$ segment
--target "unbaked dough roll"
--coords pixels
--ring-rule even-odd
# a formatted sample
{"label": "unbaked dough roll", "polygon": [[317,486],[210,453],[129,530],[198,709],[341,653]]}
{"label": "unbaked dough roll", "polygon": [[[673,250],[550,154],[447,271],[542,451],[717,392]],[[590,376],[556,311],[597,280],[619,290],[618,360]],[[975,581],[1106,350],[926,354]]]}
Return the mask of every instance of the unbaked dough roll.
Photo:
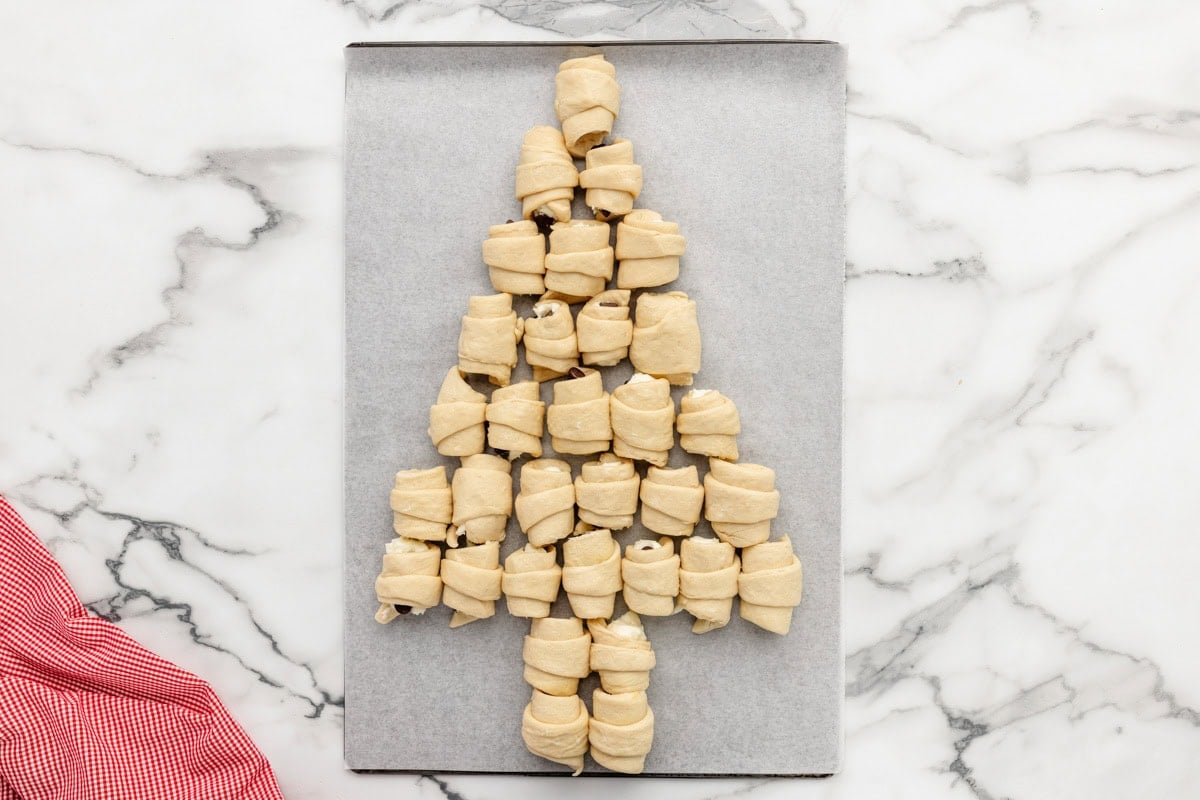
{"label": "unbaked dough roll", "polygon": [[513,552],[505,559],[502,586],[510,616],[540,619],[549,615],[551,604],[557,599],[561,580],[561,568],[556,561],[556,549],[552,546],[544,548],[526,544],[524,548]]}
{"label": "unbaked dough roll", "polygon": [[544,283],[546,239],[533,221],[522,220],[488,227],[488,238],[482,243],[482,259],[489,269],[489,276],[493,287],[496,291],[517,295],[541,295],[545,290]]}
{"label": "unbaked dough roll", "polygon": [[700,483],[696,466],[667,469],[650,466],[641,484],[640,497],[642,505],[641,522],[648,530],[671,536],[690,536],[700,518],[704,497],[704,490]]}
{"label": "unbaked dough roll", "polygon": [[609,453],[603,453],[597,461],[587,462],[582,465],[581,474],[575,480],[575,492],[579,518],[594,526],[611,530],[621,530],[632,526],[638,503],[638,488],[640,480],[632,462]]}
{"label": "unbaked dough roll", "polygon": [[381,572],[374,583],[379,607],[374,618],[384,625],[402,614],[412,613],[419,615],[440,602],[442,583],[439,573],[441,555],[439,547],[427,542],[397,537],[386,545]]}
{"label": "unbaked dough roll", "polygon": [[484,444],[485,434],[484,422],[487,398],[484,394],[474,390],[466,383],[457,367],[451,367],[444,378],[435,403],[430,409],[428,435],[441,455],[459,457],[482,453]]}
{"label": "unbaked dough roll", "polygon": [[575,777],[582,771],[588,746],[589,715],[586,706],[576,694],[562,697],[550,695],[534,689],[530,703],[524,708],[521,730],[522,738],[530,752],[537,756],[570,767]]}
{"label": "unbaked dough roll", "polygon": [[680,445],[687,452],[733,461],[738,460],[737,436],[740,432],[740,420],[738,411],[731,399],[714,390],[692,390],[683,396],[680,403],[680,412],[676,421],[676,428],[680,436]]}
{"label": "unbaked dough roll", "polygon": [[549,251],[545,259],[546,273],[544,281],[547,289],[560,293],[573,300],[589,298],[603,291],[613,272],[613,249],[609,244],[609,225],[593,220],[572,219],[554,224],[549,236]]}
{"label": "unbaked dough roll", "polygon": [[544,426],[545,405],[540,399],[540,386],[537,382],[525,381],[494,390],[486,411],[488,445],[495,449],[508,452],[511,460],[526,454],[540,457],[542,453],[542,438]]}
{"label": "unbaked dough roll", "polygon": [[568,151],[575,157],[581,157],[610,133],[620,105],[620,90],[615,78],[615,68],[601,53],[586,57],[570,59],[562,63],[556,76],[555,112],[560,122]]}
{"label": "unbaked dough roll", "polygon": [[585,169],[579,173],[579,185],[586,190],[586,203],[598,220],[607,221],[626,215],[632,210],[634,201],[640,195],[643,184],[643,167],[635,163],[632,144],[628,139],[614,138],[611,144],[592,149],[585,155]]}
{"label": "unbaked dough roll", "polygon": [[785,536],[778,540],[766,542],[745,548],[742,552],[742,563],[739,578],[739,613],[742,618],[764,629],[785,636],[790,628],[794,609],[801,601],[803,580],[801,563],[793,552],[789,537]]}
{"label": "unbaked dough roll", "polygon": [[627,214],[617,226],[615,256],[619,263],[617,274],[617,286],[622,289],[630,289],[662,286],[677,279],[679,274],[679,258],[685,251],[686,244],[677,224],[663,220],[661,215],[647,209],[637,209]]}
{"label": "unbaked dough roll", "polygon": [[458,527],[458,535],[465,534],[469,543],[476,544],[491,541],[502,541],[505,537],[507,521],[513,509],[511,462],[498,456],[487,454],[479,454],[463,458],[452,479],[453,499],[453,524]]}
{"label": "unbaked dough roll", "polygon": [[681,540],[680,581],[679,606],[696,618],[692,631],[701,634],[725,626],[731,617],[732,599],[738,592],[739,560],[732,546],[711,537],[695,536]]}
{"label": "unbaked dough roll", "polygon": [[655,655],[637,613],[629,611],[610,623],[600,619],[588,620],[588,627],[593,639],[590,654],[590,668],[599,674],[602,689],[607,693],[614,694],[643,691],[649,687],[650,672],[655,666]]}
{"label": "unbaked dough roll", "polygon": [[525,359],[532,368],[534,380],[540,382],[565,374],[573,367],[578,366],[578,349],[574,323],[568,303],[560,299],[542,296],[533,306],[533,317],[525,320],[524,329]]}
{"label": "unbaked dough roll", "polygon": [[574,188],[578,183],[578,173],[571,156],[567,151],[562,133],[552,126],[536,126],[525,134],[516,171],[515,194],[523,204],[522,217],[534,221],[543,233],[553,221],[570,220]]}
{"label": "unbaked dough roll", "polygon": [[666,379],[656,379],[638,372],[625,384],[614,389],[610,403],[613,437],[613,452],[621,457],[645,461],[660,467],[665,465],[674,443],[673,427],[675,408],[670,393],[670,385]]}
{"label": "unbaked dough roll", "polygon": [[396,473],[393,488],[390,493],[390,506],[393,512],[393,528],[400,537],[432,541],[445,541],[446,527],[452,517],[452,489],[446,478],[444,467],[439,466],[428,469],[415,469],[403,470]]}
{"label": "unbaked dough roll", "polygon": [[769,540],[771,522],[778,514],[780,496],[775,487],[775,472],[768,467],[747,463],[733,463],[710,457],[709,471],[705,478],[705,515],[720,539],[738,548],[751,546]]}
{"label": "unbaked dough roll", "polygon": [[530,631],[523,641],[524,680],[539,691],[556,696],[570,696],[577,693],[579,680],[590,673],[590,634],[584,630],[581,620],[574,617],[566,618],[549,617],[532,620]]}
{"label": "unbaked dough roll", "polygon": [[568,537],[563,544],[563,565],[562,585],[567,594],[574,615],[584,619],[609,618],[613,615],[616,593],[621,590],[620,561],[620,547],[607,529],[599,529]]}
{"label": "unbaked dough roll", "polygon": [[450,623],[452,629],[477,620],[493,616],[495,612],[495,600],[500,598],[503,571],[499,562],[499,544],[495,540],[481,544],[445,551],[441,566],[441,574],[443,582],[443,603],[454,610]]}
{"label": "unbaked dough roll", "polygon": [[654,376],[667,378],[672,385],[692,385],[694,375],[701,367],[701,337],[697,319],[696,304],[684,292],[670,292],[665,294],[645,293],[638,298],[635,316],[635,325],[630,351],[630,359],[635,369]]}
{"label": "unbaked dough roll", "polygon": [[575,498],[570,466],[567,462],[555,459],[536,459],[528,462],[522,466],[520,474],[520,489],[514,504],[518,523],[532,545],[538,547],[549,545],[570,535],[575,524],[574,511]]}
{"label": "unbaked dough roll", "polygon": [[556,452],[566,454],[591,454],[608,450],[612,439],[612,432],[609,407],[610,397],[604,390],[600,373],[594,369],[583,368],[570,370],[568,379],[556,382],[553,387],[554,400],[547,410],[546,423],[551,436],[552,447]]}
{"label": "unbaked dough roll", "polygon": [[658,541],[642,539],[626,547],[622,564],[623,598],[630,611],[649,616],[668,616],[675,612],[675,602],[679,592],[679,575],[680,557],[674,553],[674,543],[670,538],[662,537]]}
{"label": "unbaked dough roll", "polygon": [[648,704],[646,693],[642,691],[613,694],[597,688],[593,694],[592,717],[589,728],[590,755],[598,764],[614,771],[629,774],[640,774],[644,769],[644,761],[653,744],[654,726],[654,715]]}
{"label": "unbaked dough roll", "polygon": [[616,289],[602,292],[591,298],[579,312],[576,322],[578,344],[584,364],[599,366],[613,366],[626,359],[633,332],[633,323],[630,318],[630,291]]}
{"label": "unbaked dough roll", "polygon": [[523,324],[512,309],[512,296],[505,293],[487,296],[473,296],[469,298],[468,313],[463,318],[458,346],[459,368],[462,372],[488,375],[492,383],[501,386],[507,386],[513,369],[517,363],[517,344],[522,337]]}

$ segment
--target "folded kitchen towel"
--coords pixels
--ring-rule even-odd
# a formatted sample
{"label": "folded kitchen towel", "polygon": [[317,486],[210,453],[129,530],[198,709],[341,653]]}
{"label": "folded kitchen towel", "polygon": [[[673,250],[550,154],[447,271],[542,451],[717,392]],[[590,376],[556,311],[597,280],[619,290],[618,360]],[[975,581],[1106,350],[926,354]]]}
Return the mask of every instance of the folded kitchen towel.
{"label": "folded kitchen towel", "polygon": [[204,681],[143,648],[114,624],[87,613],[56,562],[7,501],[0,496],[0,800],[236,800],[282,799],[270,766]]}

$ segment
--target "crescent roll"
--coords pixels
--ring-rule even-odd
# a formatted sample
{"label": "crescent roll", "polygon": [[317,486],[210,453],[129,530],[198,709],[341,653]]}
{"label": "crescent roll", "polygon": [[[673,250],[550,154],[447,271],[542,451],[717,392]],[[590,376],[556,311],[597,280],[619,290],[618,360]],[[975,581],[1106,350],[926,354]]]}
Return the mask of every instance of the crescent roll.
{"label": "crescent roll", "polygon": [[690,536],[700,518],[704,497],[704,490],[700,483],[696,466],[667,469],[650,466],[645,477],[641,482],[640,497],[642,505],[641,522],[648,530],[671,536]]}
{"label": "crescent roll", "polygon": [[486,433],[484,423],[487,399],[484,394],[476,391],[468,385],[457,367],[451,367],[444,378],[435,403],[430,409],[428,434],[440,455],[459,457],[482,453]]}
{"label": "crescent roll", "polygon": [[584,629],[580,619],[573,617],[567,618],[548,617],[532,620],[529,634],[523,640],[524,680],[536,689],[547,694],[557,696],[572,696],[577,693],[579,679],[586,677],[590,672],[590,653],[591,635]]}
{"label": "crescent roll", "polygon": [[458,527],[458,534],[465,533],[468,541],[473,544],[494,541],[502,541],[505,537],[507,521],[513,509],[511,462],[496,455],[480,454],[463,458],[452,479],[453,499],[453,524]]}
{"label": "crescent roll", "polygon": [[592,718],[589,728],[590,755],[598,764],[614,771],[629,774],[640,774],[644,769],[644,761],[653,744],[654,726],[654,715],[648,704],[646,693],[642,691],[614,694],[598,689],[593,692]]}
{"label": "crescent roll", "polygon": [[495,540],[481,544],[445,551],[441,564],[441,573],[443,584],[443,603],[454,610],[450,623],[450,628],[456,628],[477,620],[493,616],[495,612],[495,602],[501,595],[502,569],[499,562],[499,544]]}
{"label": "crescent roll", "polygon": [[613,539],[610,530],[600,529],[571,536],[563,542],[563,562],[562,585],[567,594],[573,614],[582,619],[610,618],[613,613],[616,594],[621,588],[620,561],[620,547]]}
{"label": "crescent roll", "polygon": [[524,330],[525,359],[532,368],[534,380],[539,382],[563,375],[578,364],[579,354],[574,323],[569,305],[561,299],[542,297],[533,306],[534,316],[525,320]]}
{"label": "crescent roll", "polygon": [[585,157],[585,169],[579,173],[579,185],[586,190],[586,204],[593,212],[597,220],[608,221],[627,214],[633,209],[633,203],[641,193],[643,185],[643,167],[635,163],[632,143],[628,139],[614,138],[611,144],[589,150]]}
{"label": "crescent roll", "polygon": [[733,463],[710,457],[709,471],[705,478],[705,516],[720,539],[738,548],[748,547],[769,540],[771,522],[778,514],[780,496],[775,487],[775,472],[768,467],[747,463]]}
{"label": "crescent roll", "polygon": [[578,184],[578,172],[572,159],[566,148],[562,133],[552,126],[537,126],[526,132],[520,152],[516,174],[515,190],[516,198],[522,202],[522,217],[534,221],[540,230],[545,231],[551,222],[570,220],[574,189]]}
{"label": "crescent roll", "polygon": [[594,526],[611,530],[621,530],[632,526],[638,503],[638,488],[640,480],[632,462],[609,453],[604,453],[595,461],[583,463],[580,475],[575,480],[575,493],[579,519]]}
{"label": "crescent roll", "polygon": [[452,519],[452,489],[446,478],[444,466],[439,466],[428,469],[410,469],[397,472],[390,495],[390,506],[393,512],[393,526],[397,535],[404,538],[434,541],[445,541],[446,527]]}
{"label": "crescent roll", "polygon": [[520,489],[514,503],[516,516],[522,531],[526,533],[530,544],[536,547],[544,547],[569,536],[575,523],[574,512],[575,497],[570,465],[564,461],[553,459],[537,459],[528,462],[522,466],[520,474]]}
{"label": "crescent roll", "polygon": [[468,314],[463,317],[458,347],[459,369],[465,373],[486,374],[494,385],[507,386],[513,369],[517,363],[517,344],[522,337],[523,324],[512,309],[512,296],[504,293],[494,295],[469,297]]}
{"label": "crescent roll", "polygon": [[680,590],[679,605],[696,619],[692,629],[694,633],[701,634],[725,626],[731,617],[732,599],[738,592],[739,559],[731,545],[710,537],[694,536],[680,540]]}
{"label": "crescent roll", "polygon": [[638,298],[635,317],[635,325],[630,350],[630,360],[636,370],[657,377],[665,377],[674,385],[692,385],[694,373],[699,371],[701,364],[701,340],[695,304],[684,292],[670,292],[665,294],[645,293]]}
{"label": "crescent roll", "polygon": [[588,749],[589,716],[586,706],[577,695],[561,696],[549,695],[534,688],[530,702],[524,709],[521,728],[522,738],[530,752],[536,756],[571,767],[573,776],[580,774],[584,765],[584,755]]}
{"label": "crescent roll", "polygon": [[502,581],[502,590],[506,598],[507,608],[511,616],[527,618],[541,618],[549,616],[551,604],[557,599],[561,580],[561,569],[556,560],[556,549],[552,546],[545,548],[526,543],[525,548],[512,552],[505,560]]}
{"label": "crescent roll", "polygon": [[670,394],[670,385],[667,380],[639,373],[632,376],[626,384],[616,387],[611,394],[610,407],[613,435],[613,453],[624,458],[646,461],[657,466],[665,466],[674,442],[673,426],[675,415],[675,406]]}
{"label": "crescent roll", "polygon": [[613,275],[613,249],[609,244],[610,229],[607,224],[593,220],[572,219],[554,224],[549,235],[549,252],[545,258],[546,273],[544,281],[547,289],[574,299],[589,298],[604,291],[607,282]]}
{"label": "crescent roll", "polygon": [[546,424],[551,436],[552,449],[563,454],[589,454],[607,451],[611,445],[612,431],[610,416],[610,397],[604,390],[600,373],[596,370],[584,368],[571,370],[567,379],[556,382],[553,387],[553,402],[546,411]]}
{"label": "crescent roll", "polygon": [[441,555],[439,547],[427,542],[396,537],[386,545],[381,572],[376,580],[375,589],[379,607],[374,618],[384,625],[402,614],[412,613],[420,615],[440,602],[442,583],[439,573]]}
{"label": "crescent roll", "polygon": [[546,240],[533,221],[522,220],[488,227],[488,238],[482,243],[482,259],[489,269],[489,277],[495,291],[516,295],[541,295],[545,290],[544,283]]}
{"label": "crescent roll", "polygon": [[542,442],[545,408],[540,398],[540,385],[536,382],[525,381],[494,390],[485,413],[487,423],[487,438],[489,446],[497,450],[508,452],[513,459],[526,454],[540,457],[542,453]]}
{"label": "crescent roll", "polygon": [[621,289],[630,289],[662,286],[677,279],[679,275],[679,258],[685,251],[686,244],[677,224],[663,220],[661,215],[646,208],[630,211],[617,226],[615,256],[619,263],[617,274],[617,286]]}
{"label": "crescent roll", "polygon": [[674,553],[674,542],[669,537],[662,537],[658,541],[642,539],[626,547],[622,565],[623,597],[627,606],[631,611],[648,616],[667,616],[675,613],[675,602],[679,592],[679,579],[680,557]]}
{"label": "crescent roll", "polygon": [[683,396],[680,403],[680,412],[676,421],[676,428],[680,436],[680,445],[685,451],[731,461],[737,461],[738,453],[736,437],[741,431],[738,410],[731,399],[714,390],[692,390]]}
{"label": "crescent roll", "polygon": [[801,601],[803,577],[801,563],[793,552],[789,537],[785,536],[778,540],[766,542],[745,548],[742,552],[742,564],[739,579],[739,613],[742,618],[766,630],[781,635],[786,635],[790,628],[794,609]]}
{"label": "crescent roll", "polygon": [[598,673],[602,689],[607,693],[616,694],[643,691],[649,687],[650,671],[655,667],[655,655],[637,613],[630,611],[610,623],[602,619],[588,620],[588,627],[592,637],[590,653],[590,668]]}
{"label": "crescent roll", "polygon": [[615,78],[615,67],[600,54],[586,57],[570,59],[561,64],[555,80],[555,112],[561,124],[566,146],[572,156],[581,157],[611,132],[614,121],[619,112],[620,90]]}
{"label": "crescent roll", "polygon": [[617,289],[601,292],[590,299],[579,312],[576,323],[578,345],[584,364],[599,366],[614,366],[626,358],[633,333],[633,323],[630,318],[630,291]]}

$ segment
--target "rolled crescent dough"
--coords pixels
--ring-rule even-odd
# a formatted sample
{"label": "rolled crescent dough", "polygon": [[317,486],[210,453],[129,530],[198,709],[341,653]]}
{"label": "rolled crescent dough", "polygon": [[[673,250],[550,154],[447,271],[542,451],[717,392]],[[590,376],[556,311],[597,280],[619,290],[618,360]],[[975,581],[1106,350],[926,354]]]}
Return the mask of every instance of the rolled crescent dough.
{"label": "rolled crescent dough", "polygon": [[562,583],[574,615],[583,619],[612,618],[616,594],[621,588],[620,563],[620,546],[613,540],[610,530],[600,529],[568,537],[563,544],[563,556],[564,560]]}
{"label": "rolled crescent dough", "polygon": [[611,399],[604,389],[600,373],[594,369],[584,368],[569,373],[574,377],[556,382],[553,387],[554,400],[547,410],[546,423],[552,438],[552,447],[556,452],[566,454],[591,454],[608,450],[612,439],[609,404]]}
{"label": "rolled crescent dough", "polygon": [[655,654],[646,636],[641,620],[635,612],[630,611],[610,623],[600,619],[589,620],[588,627],[592,637],[590,656],[590,668],[599,674],[602,689],[611,694],[643,691],[649,687],[650,672],[655,666]]}
{"label": "rolled crescent dough", "polygon": [[586,190],[586,203],[593,212],[597,220],[608,221],[627,214],[633,209],[633,203],[641,193],[643,184],[643,167],[635,163],[632,144],[628,139],[614,138],[611,144],[589,150],[585,157],[585,169],[579,173],[579,185]]}
{"label": "rolled crescent dough", "polygon": [[626,358],[633,333],[633,323],[630,318],[630,294],[628,290],[615,289],[601,292],[590,299],[579,312],[576,321],[578,345],[584,364],[599,366],[614,366]]}
{"label": "rolled crescent dough", "polygon": [[545,259],[546,273],[544,281],[548,290],[558,292],[572,299],[591,297],[603,291],[613,272],[613,248],[609,246],[609,225],[593,220],[573,219],[568,221],[555,223],[552,227],[549,237],[550,250]]}
{"label": "rolled crescent dough", "polygon": [[663,221],[661,214],[645,209],[637,209],[628,213],[617,226],[615,256],[618,260],[617,285],[619,289],[630,289],[662,286],[677,279],[679,275],[679,260],[686,247],[685,238],[679,234],[679,226],[675,223]]}
{"label": "rolled crescent dough", "polygon": [[694,536],[681,540],[680,585],[680,607],[696,618],[692,631],[699,634],[725,626],[731,617],[732,599],[738,592],[739,560],[732,546],[711,537]]}
{"label": "rolled crescent dough", "polygon": [[445,541],[446,527],[452,516],[452,489],[446,478],[444,466],[428,469],[410,469],[397,472],[390,495],[390,506],[393,512],[393,526],[397,535],[404,538],[434,541]]}
{"label": "rolled crescent dough", "polygon": [[738,548],[747,547],[767,541],[770,536],[771,521],[778,515],[780,493],[774,488],[775,472],[764,466],[747,463],[733,463],[710,457],[709,471],[705,478],[705,515],[720,539]]}
{"label": "rolled crescent dough", "polygon": [[502,586],[510,616],[532,618],[543,618],[549,615],[551,605],[558,597],[561,579],[561,569],[556,560],[556,549],[552,546],[544,548],[526,544],[524,548],[513,552],[505,559]]}
{"label": "rolled crescent dough", "polygon": [[644,769],[644,761],[653,744],[654,726],[654,715],[648,704],[646,693],[642,691],[616,694],[611,694],[601,689],[596,689],[593,694],[593,715],[589,728],[589,739],[591,756],[598,764],[614,771],[629,774],[640,774]]}
{"label": "rolled crescent dough", "polygon": [[555,112],[560,122],[567,148],[572,156],[581,157],[610,133],[620,106],[620,90],[615,78],[615,68],[600,54],[571,59],[562,63],[556,76]]}
{"label": "rolled crescent dough", "polygon": [[495,602],[501,595],[502,569],[499,562],[499,544],[495,540],[481,544],[445,551],[441,566],[441,574],[443,582],[443,603],[454,610],[450,624],[452,629],[483,618],[492,617],[495,612]]}
{"label": "rolled crescent dough", "polygon": [[684,292],[670,292],[665,294],[643,293],[637,300],[634,331],[630,351],[630,359],[635,369],[647,374],[668,379],[672,385],[692,385],[694,373],[699,371],[701,364],[701,339],[695,304]]}
{"label": "rolled crescent dough", "polygon": [[457,367],[451,367],[444,378],[435,403],[430,409],[428,434],[441,455],[459,457],[482,453],[486,433],[484,423],[487,399],[485,395],[472,389],[463,378]]}
{"label": "rolled crescent dough", "polygon": [[488,443],[493,449],[507,451],[512,459],[527,454],[540,457],[542,453],[541,439],[543,434],[545,407],[540,398],[540,386],[537,382],[525,381],[494,390],[485,413]]}
{"label": "rolled crescent dough", "polygon": [[491,454],[479,454],[463,458],[452,479],[453,499],[453,522],[472,544],[493,541],[502,541],[505,537],[507,521],[512,512],[513,505],[510,461]]}
{"label": "rolled crescent dough", "polygon": [[381,571],[376,580],[375,589],[379,607],[374,618],[385,625],[404,612],[403,607],[418,615],[440,603],[442,583],[439,573],[441,555],[439,547],[427,542],[397,537],[387,544]]}
{"label": "rolled crescent dough", "polygon": [[651,466],[641,484],[640,497],[642,503],[641,522],[648,530],[671,536],[690,536],[700,518],[704,497],[704,490],[700,483],[696,466],[668,469]]}
{"label": "rolled crescent dough", "polygon": [[599,528],[619,530],[631,527],[637,509],[639,477],[632,462],[609,453],[603,453],[597,461],[587,462],[582,465],[581,474],[575,480],[575,494],[579,519]]}
{"label": "rolled crescent dough", "polygon": [[488,238],[482,243],[482,259],[489,269],[489,277],[495,291],[516,295],[541,295],[545,290],[544,283],[546,240],[533,221],[521,220],[488,227]]}
{"label": "rolled crescent dough", "polygon": [[578,173],[559,130],[550,126],[536,126],[525,134],[518,161],[515,188],[516,198],[522,202],[522,215],[524,219],[538,221],[565,221],[570,219],[574,188],[578,183]]}
{"label": "rolled crescent dough", "polygon": [[694,390],[684,395],[680,403],[680,412],[676,421],[676,428],[680,436],[680,445],[687,452],[733,461],[738,459],[737,436],[741,431],[739,414],[732,400],[715,390]]}
{"label": "rolled crescent dough", "polygon": [[522,737],[529,751],[535,755],[570,767],[575,777],[582,771],[588,746],[589,715],[586,706],[578,696],[573,694],[565,697],[550,695],[534,689],[530,703],[524,709],[521,729]]}
{"label": "rolled crescent dough", "polygon": [[586,677],[590,672],[590,651],[591,637],[578,618],[547,617],[532,620],[529,634],[523,639],[524,680],[539,691],[555,696],[571,696],[577,693],[579,679]]}
{"label": "rolled crescent dough", "polygon": [[488,375],[490,382],[500,386],[507,386],[513,369],[517,363],[517,344],[522,337],[523,324],[512,309],[512,296],[505,293],[487,296],[473,296],[469,298],[468,313],[463,318],[458,346],[459,368],[462,372]]}
{"label": "rolled crescent dough", "polygon": [[660,467],[666,465],[669,453],[674,444],[673,426],[675,411],[668,381],[664,379],[654,379],[636,373],[627,383],[614,389],[611,397],[610,406],[613,431],[613,452],[621,457],[645,461]]}
{"label": "rolled crescent dough", "polygon": [[573,367],[577,367],[579,354],[573,318],[568,304],[562,300],[543,296],[533,306],[534,316],[524,321],[524,340],[526,361],[532,366],[534,380],[539,382],[563,375]]}
{"label": "rolled crescent dough", "polygon": [[631,611],[648,616],[668,616],[676,611],[676,599],[679,593],[679,579],[680,557],[674,553],[674,542],[669,538],[663,537],[656,541],[643,539],[627,546],[622,563],[623,597],[627,606]]}
{"label": "rolled crescent dough", "polygon": [[574,487],[571,477],[571,468],[567,462],[555,459],[535,459],[522,466],[520,476],[520,490],[514,502],[517,519],[522,531],[526,533],[531,545],[539,547],[551,544],[570,535],[574,525]]}
{"label": "rolled crescent dough", "polygon": [[780,635],[786,635],[790,628],[794,609],[801,601],[803,579],[801,564],[793,552],[789,537],[785,536],[778,540],[766,542],[745,548],[742,552],[742,571],[739,577],[739,613],[742,618],[764,629]]}

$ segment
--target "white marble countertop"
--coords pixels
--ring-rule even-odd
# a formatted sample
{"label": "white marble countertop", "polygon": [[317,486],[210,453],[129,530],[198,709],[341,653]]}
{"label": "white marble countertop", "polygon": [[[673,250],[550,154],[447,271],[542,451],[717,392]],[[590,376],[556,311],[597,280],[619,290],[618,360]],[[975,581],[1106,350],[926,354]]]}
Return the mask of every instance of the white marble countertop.
{"label": "white marble countertop", "polygon": [[1065,4],[1034,0],[910,3],[761,0],[560,3],[354,0],[103,4],[72,1],[0,7],[0,376],[0,486],[57,556],[85,603],[158,652],[209,680],[273,763],[287,798],[558,798],[567,779],[353,775],[342,770],[340,606],[341,142],[342,45],[352,40],[791,36],[836,39],[850,45],[845,483],[847,718],[845,772],[825,781],[575,781],[571,796],[707,798],[1179,798],[1200,793],[1200,592],[1200,502],[1200,168],[1200,4],[1165,0]]}

